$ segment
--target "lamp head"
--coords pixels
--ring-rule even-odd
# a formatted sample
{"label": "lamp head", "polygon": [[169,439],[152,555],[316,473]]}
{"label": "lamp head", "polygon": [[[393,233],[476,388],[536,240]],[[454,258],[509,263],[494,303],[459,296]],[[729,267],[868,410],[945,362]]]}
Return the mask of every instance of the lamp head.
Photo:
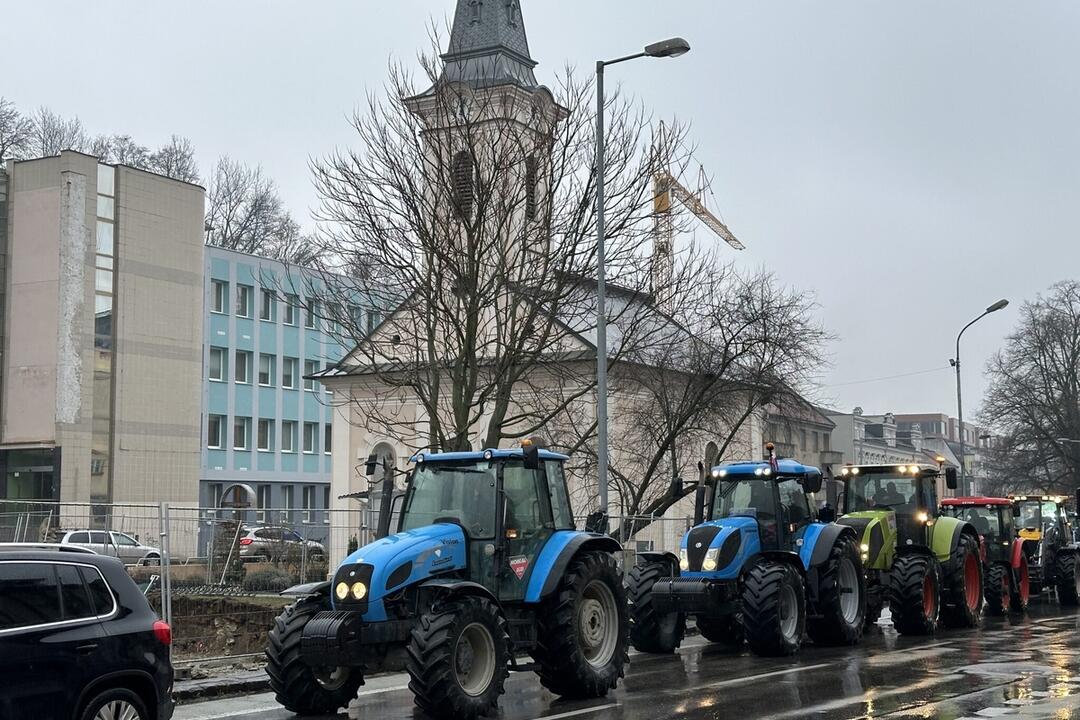
{"label": "lamp head", "polygon": [[1001,310],[1005,308],[1009,305],[1009,301],[1006,299],[1002,299],[987,308],[986,313],[993,313]]}
{"label": "lamp head", "polygon": [[644,51],[647,56],[659,58],[672,58],[684,55],[690,51],[690,45],[685,39],[676,37],[648,45]]}

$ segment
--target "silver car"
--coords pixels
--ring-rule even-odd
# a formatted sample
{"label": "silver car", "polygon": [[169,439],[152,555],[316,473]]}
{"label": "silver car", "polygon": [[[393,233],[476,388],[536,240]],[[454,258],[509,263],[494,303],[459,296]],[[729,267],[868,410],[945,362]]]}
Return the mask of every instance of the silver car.
{"label": "silver car", "polygon": [[90,549],[99,554],[116,557],[126,564],[136,564],[155,565],[161,562],[161,549],[141,544],[136,538],[121,532],[97,530],[73,530],[62,533],[59,541],[60,545],[72,545]]}
{"label": "silver car", "polygon": [[326,556],[326,549],[321,543],[303,538],[300,534],[289,528],[272,526],[252,527],[246,526],[242,529],[239,542],[241,559],[262,562],[292,558],[299,558],[306,551],[309,561],[322,562]]}

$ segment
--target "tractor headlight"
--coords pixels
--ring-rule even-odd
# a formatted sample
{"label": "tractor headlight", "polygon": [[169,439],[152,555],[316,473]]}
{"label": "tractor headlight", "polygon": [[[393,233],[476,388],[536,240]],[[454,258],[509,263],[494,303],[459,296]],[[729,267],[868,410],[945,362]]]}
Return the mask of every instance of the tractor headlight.
{"label": "tractor headlight", "polygon": [[703,564],[703,570],[707,572],[716,571],[719,552],[719,548],[712,548],[707,551]]}
{"label": "tractor headlight", "polygon": [[867,543],[863,543],[859,546],[863,554],[868,553],[870,549],[870,547]]}
{"label": "tractor headlight", "polygon": [[918,522],[923,523],[927,523],[929,519],[928,512],[922,511],[916,514],[915,518]]}
{"label": "tractor headlight", "polygon": [[682,571],[689,571],[689,564],[688,557],[686,549],[680,549],[680,559],[679,566]]}
{"label": "tractor headlight", "polygon": [[336,586],[335,590],[335,594],[338,600],[343,601],[347,598],[349,592],[349,588],[347,584],[342,582]]}
{"label": "tractor headlight", "polygon": [[367,595],[367,589],[364,583],[358,582],[351,585],[351,594],[354,600],[360,601]]}

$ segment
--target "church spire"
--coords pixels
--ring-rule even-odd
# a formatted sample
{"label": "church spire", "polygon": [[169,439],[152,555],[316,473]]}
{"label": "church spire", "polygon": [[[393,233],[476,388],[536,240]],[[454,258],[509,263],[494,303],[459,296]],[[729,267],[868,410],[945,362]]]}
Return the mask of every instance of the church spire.
{"label": "church spire", "polygon": [[538,86],[533,70],[537,63],[531,58],[519,0],[458,0],[448,50],[443,56],[444,64],[441,82],[463,82],[478,87],[490,87],[507,84],[514,84],[532,89]]}

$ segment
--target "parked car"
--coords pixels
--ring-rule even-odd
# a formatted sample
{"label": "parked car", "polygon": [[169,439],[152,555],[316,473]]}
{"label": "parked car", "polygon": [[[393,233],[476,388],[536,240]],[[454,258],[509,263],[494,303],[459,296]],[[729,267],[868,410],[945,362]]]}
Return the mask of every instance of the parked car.
{"label": "parked car", "polygon": [[287,557],[300,559],[306,547],[308,561],[320,562],[326,559],[326,549],[321,543],[303,538],[299,533],[287,527],[265,526],[246,526],[241,529],[240,544],[240,558],[255,561],[279,560]]}
{"label": "parked car", "polygon": [[36,720],[96,720],[100,718],[123,718],[127,720],[169,720],[172,715],[173,669],[170,660],[171,628],[158,618],[121,563],[115,558],[85,553],[40,550],[30,551],[13,550],[0,554],[0,718],[32,718]]}
{"label": "parked car", "polygon": [[46,550],[82,554],[96,555],[97,554],[93,549],[75,545],[64,545],[56,543],[9,543],[5,542],[0,544],[0,552]]}
{"label": "parked car", "polygon": [[159,548],[144,545],[136,538],[122,532],[95,530],[71,530],[61,533],[59,544],[88,548],[99,554],[117,557],[126,564],[160,564],[161,552]]}

